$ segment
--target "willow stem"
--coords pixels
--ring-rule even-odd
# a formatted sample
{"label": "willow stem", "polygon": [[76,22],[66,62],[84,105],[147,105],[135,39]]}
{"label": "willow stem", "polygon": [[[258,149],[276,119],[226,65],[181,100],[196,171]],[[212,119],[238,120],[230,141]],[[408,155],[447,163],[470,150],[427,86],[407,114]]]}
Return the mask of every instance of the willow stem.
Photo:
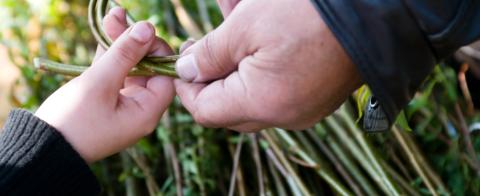
{"label": "willow stem", "polygon": [[[175,71],[175,62],[179,59],[179,55],[170,55],[172,56],[154,57],[146,57],[139,62],[135,69],[129,72],[129,75],[138,76],[146,76],[163,75],[175,77],[178,77]],[[101,47],[108,49],[112,43],[112,40],[107,36],[102,27],[102,21],[106,14],[109,2],[118,3],[114,1],[104,0],[90,0],[88,8],[88,20],[90,28],[94,37]],[[39,58],[35,58],[34,63],[37,68],[65,75],[73,76],[77,76],[84,72],[87,67],[83,66],[63,64],[48,60]]]}
{"label": "willow stem", "polygon": [[[297,186],[292,186],[292,190],[295,196],[296,195],[312,195],[302,180],[294,170],[292,165],[290,164],[280,148],[274,141],[272,137],[269,132],[265,130],[261,132],[262,135],[266,140],[281,164],[285,167],[286,171],[289,175],[290,177],[292,177],[287,179],[290,185],[291,180]],[[294,191],[297,190],[298,188],[298,191]]]}
{"label": "willow stem", "polygon": [[425,173],[422,169],[418,161],[412,151],[409,147],[407,143],[397,127],[393,126],[393,132],[395,136],[405,151],[411,163],[416,171],[420,176],[428,189],[432,195],[436,196],[438,195],[435,189],[430,181],[427,177]]}
{"label": "willow stem", "polygon": [[373,150],[371,146],[367,141],[362,133],[355,124],[354,119],[350,116],[345,104],[339,110],[340,117],[342,118],[349,128],[354,137],[357,139],[359,145],[364,152],[373,167],[377,172],[381,178],[388,189],[391,195],[400,195],[397,188],[390,178],[384,171],[384,170],[379,163],[379,159]]}
{"label": "willow stem", "polygon": [[332,175],[331,175],[322,168],[320,166],[317,162],[302,149],[300,147],[294,139],[287,134],[285,130],[279,128],[275,128],[276,132],[289,146],[291,150],[307,163],[311,165],[315,165],[315,170],[318,175],[323,179],[340,195],[352,195],[349,190],[348,190]]}
{"label": "willow stem", "polygon": [[[34,58],[34,64],[37,69],[39,69],[60,74],[70,76],[80,76],[83,72],[87,70],[88,66],[84,66],[64,64],[53,61],[47,59],[39,58]],[[164,75],[168,76],[177,77],[174,70],[169,67],[155,67],[151,66],[146,70],[134,68],[128,73],[128,76],[147,76]]]}

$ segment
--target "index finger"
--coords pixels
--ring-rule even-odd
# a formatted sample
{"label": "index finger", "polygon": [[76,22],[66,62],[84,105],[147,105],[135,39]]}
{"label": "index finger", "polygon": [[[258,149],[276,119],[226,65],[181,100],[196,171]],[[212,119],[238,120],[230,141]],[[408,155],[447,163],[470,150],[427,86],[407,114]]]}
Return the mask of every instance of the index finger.
{"label": "index finger", "polygon": [[224,79],[218,80],[210,84],[194,83],[188,83],[181,80],[175,80],[175,85],[177,93],[180,98],[183,105],[192,115],[196,122],[204,126],[217,128],[234,126],[252,120],[247,116],[245,105],[246,105],[244,92],[246,92],[237,72],[234,72]]}

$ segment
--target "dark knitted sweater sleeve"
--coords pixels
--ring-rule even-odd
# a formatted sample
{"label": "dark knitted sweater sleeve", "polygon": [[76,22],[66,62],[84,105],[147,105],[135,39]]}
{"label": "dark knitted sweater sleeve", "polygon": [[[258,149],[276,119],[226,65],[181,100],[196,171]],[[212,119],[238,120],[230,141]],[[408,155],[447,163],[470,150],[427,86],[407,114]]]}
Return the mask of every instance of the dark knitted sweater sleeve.
{"label": "dark knitted sweater sleeve", "polygon": [[14,110],[10,114],[3,131],[0,136],[0,195],[97,195],[100,191],[99,185],[94,175],[90,170],[88,166],[80,156],[62,136],[59,132],[29,112],[24,110]]}

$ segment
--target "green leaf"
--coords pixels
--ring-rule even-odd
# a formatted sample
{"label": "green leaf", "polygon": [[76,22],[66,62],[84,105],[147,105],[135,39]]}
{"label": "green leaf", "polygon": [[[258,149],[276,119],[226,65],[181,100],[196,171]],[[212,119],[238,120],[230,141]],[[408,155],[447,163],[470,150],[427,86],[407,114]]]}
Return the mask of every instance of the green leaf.
{"label": "green leaf", "polygon": [[356,121],[357,124],[361,119],[363,116],[363,112],[368,103],[368,101],[370,97],[372,94],[368,86],[366,85],[361,86],[354,95],[355,100],[357,104],[358,117]]}
{"label": "green leaf", "polygon": [[407,118],[405,112],[402,110],[399,115],[398,115],[396,120],[395,123],[397,125],[403,129],[408,131],[412,131],[411,127],[409,126]]}

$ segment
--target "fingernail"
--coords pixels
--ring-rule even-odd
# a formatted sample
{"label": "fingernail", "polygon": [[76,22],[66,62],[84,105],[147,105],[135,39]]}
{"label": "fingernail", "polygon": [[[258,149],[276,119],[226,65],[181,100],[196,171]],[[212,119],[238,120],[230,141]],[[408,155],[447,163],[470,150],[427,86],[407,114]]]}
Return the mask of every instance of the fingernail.
{"label": "fingernail", "polygon": [[140,22],[136,24],[135,24],[129,33],[129,36],[135,40],[141,43],[146,43],[152,39],[154,32],[153,28],[150,23],[146,22]]}
{"label": "fingernail", "polygon": [[190,82],[194,80],[197,77],[198,73],[198,68],[194,54],[189,54],[179,59],[176,64],[176,69],[177,73],[182,80]]}
{"label": "fingernail", "polygon": [[124,21],[123,20],[125,17],[125,10],[123,8],[119,7],[115,7],[111,9],[108,14],[113,16],[120,21]]}

